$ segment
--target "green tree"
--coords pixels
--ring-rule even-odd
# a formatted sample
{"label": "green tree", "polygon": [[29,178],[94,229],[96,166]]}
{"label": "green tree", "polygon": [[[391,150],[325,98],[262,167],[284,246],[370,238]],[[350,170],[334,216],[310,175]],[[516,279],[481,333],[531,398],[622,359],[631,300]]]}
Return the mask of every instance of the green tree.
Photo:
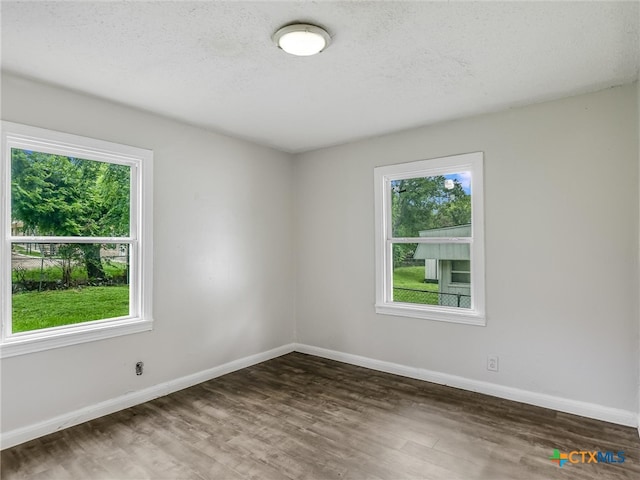
{"label": "green tree", "polygon": [[[129,234],[129,211],[130,169],[126,166],[12,148],[12,220],[22,221],[26,230],[38,235],[65,236],[125,236]],[[70,257],[80,250],[90,279],[105,278],[100,254],[101,244],[73,244],[63,250]]]}

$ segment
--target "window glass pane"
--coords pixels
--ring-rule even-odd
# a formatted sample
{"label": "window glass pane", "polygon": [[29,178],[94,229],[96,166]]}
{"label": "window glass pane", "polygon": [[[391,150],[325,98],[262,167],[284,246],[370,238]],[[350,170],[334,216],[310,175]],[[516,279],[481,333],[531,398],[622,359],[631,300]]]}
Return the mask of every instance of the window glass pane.
{"label": "window glass pane", "polygon": [[471,296],[470,273],[461,273],[468,276],[466,282],[452,282],[452,267],[454,263],[460,266],[460,262],[469,264],[470,252],[470,244],[401,244],[395,243],[393,247],[393,301],[405,303],[435,305],[464,308],[471,308]]}
{"label": "window glass pane", "polygon": [[391,181],[392,237],[471,237],[471,172],[460,172],[450,174]]}
{"label": "window glass pane", "polygon": [[11,152],[11,209],[12,231],[14,235],[64,236],[129,236],[130,212],[130,185],[131,167],[127,166],[13,148]]}
{"label": "window glass pane", "polygon": [[12,279],[12,329],[13,333],[129,315],[129,244],[66,244],[13,243],[11,251]]}

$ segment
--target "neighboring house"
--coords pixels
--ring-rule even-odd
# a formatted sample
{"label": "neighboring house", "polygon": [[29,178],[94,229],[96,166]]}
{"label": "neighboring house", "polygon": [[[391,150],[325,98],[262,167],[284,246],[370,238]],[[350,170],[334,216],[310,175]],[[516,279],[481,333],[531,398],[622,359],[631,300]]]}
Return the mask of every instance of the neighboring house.
{"label": "neighboring house", "polygon": [[[470,308],[471,304],[470,287],[471,278],[470,269],[470,251],[469,244],[419,244],[414,254],[414,259],[425,259],[425,283],[439,283],[439,303],[443,305]],[[471,233],[471,224],[419,231],[419,237],[469,237]]]}

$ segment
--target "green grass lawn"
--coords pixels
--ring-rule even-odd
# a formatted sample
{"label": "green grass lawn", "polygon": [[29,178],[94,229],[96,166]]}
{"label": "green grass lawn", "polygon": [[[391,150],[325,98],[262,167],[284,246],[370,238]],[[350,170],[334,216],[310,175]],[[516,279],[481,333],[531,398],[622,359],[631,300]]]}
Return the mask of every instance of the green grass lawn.
{"label": "green grass lawn", "polygon": [[438,285],[434,283],[424,283],[425,267],[423,266],[414,266],[410,267],[398,267],[394,269],[393,276],[393,283],[394,287],[410,288],[419,290],[438,291]]}
{"label": "green grass lawn", "polygon": [[435,293],[428,293],[414,292],[402,290],[394,290],[394,301],[401,302],[423,304],[438,304],[438,285],[433,283],[424,283],[425,266],[412,266],[410,267],[398,267],[394,269],[393,276],[393,286],[396,287],[423,291],[434,292]]}
{"label": "green grass lawn", "polygon": [[13,333],[28,331],[95,320],[129,315],[129,286],[109,286],[107,287],[89,287],[78,289],[52,291],[17,293],[12,295],[12,329]]}

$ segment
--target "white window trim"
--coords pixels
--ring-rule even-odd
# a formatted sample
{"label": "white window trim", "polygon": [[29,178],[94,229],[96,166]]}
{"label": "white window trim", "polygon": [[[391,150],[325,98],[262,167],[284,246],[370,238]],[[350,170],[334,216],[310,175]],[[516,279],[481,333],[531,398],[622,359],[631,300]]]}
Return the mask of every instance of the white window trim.
{"label": "white window trim", "polygon": [[[8,357],[151,330],[153,325],[152,308],[153,248],[153,212],[152,207],[153,151],[145,149],[3,121],[2,126],[2,151],[0,161],[0,233],[2,240],[0,260],[0,297],[2,304],[0,315],[0,358]],[[11,333],[11,243],[17,241],[26,242],[58,243],[66,241],[90,243],[127,243],[131,245],[130,315],[129,316],[17,333]],[[13,237],[10,226],[11,216],[10,194],[11,148],[30,148],[42,152],[128,165],[132,168],[131,211],[130,236],[125,238],[117,237],[65,237],[27,236]]]}
{"label": "white window trim", "polygon": [[[464,154],[374,168],[375,190],[375,238],[376,272],[376,298],[375,313],[482,326],[486,325],[485,308],[484,224],[483,195],[483,152],[475,152]],[[464,239],[457,238],[437,237],[393,238],[391,230],[391,213],[389,192],[391,182],[395,180],[448,174],[461,171],[471,171],[472,209],[472,236]],[[393,302],[393,266],[392,243],[441,243],[444,238],[449,242],[469,243],[471,254],[471,288],[472,304],[470,309],[452,307]]]}

